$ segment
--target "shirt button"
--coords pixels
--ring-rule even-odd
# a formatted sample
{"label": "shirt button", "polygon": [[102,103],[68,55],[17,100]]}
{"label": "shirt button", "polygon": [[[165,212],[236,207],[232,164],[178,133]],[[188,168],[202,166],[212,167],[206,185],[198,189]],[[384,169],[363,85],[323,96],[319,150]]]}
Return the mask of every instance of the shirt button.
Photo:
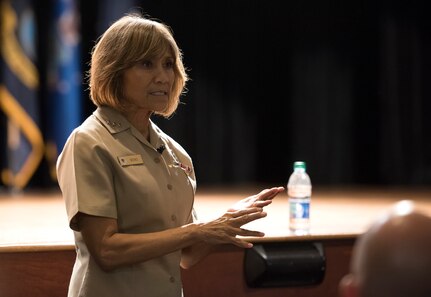
{"label": "shirt button", "polygon": [[156,157],[155,159],[154,157],[154,162],[156,163],[160,163],[160,158]]}
{"label": "shirt button", "polygon": [[175,215],[171,215],[171,219],[172,221],[176,221],[176,219],[177,219]]}
{"label": "shirt button", "polygon": [[172,190],[173,188],[174,187],[170,184],[167,185],[168,190]]}
{"label": "shirt button", "polygon": [[175,278],[172,276],[171,275],[170,279],[169,279],[171,283],[174,283],[175,282]]}

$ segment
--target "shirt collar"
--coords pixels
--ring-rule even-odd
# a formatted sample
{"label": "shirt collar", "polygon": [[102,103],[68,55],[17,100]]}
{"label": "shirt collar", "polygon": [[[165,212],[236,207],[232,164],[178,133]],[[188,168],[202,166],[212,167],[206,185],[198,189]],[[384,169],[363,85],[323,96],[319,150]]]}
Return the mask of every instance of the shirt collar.
{"label": "shirt collar", "polygon": [[[93,114],[111,134],[119,133],[124,131],[130,129],[132,134],[143,143],[148,145],[149,143],[137,129],[133,127],[127,119],[118,111],[113,108],[105,106],[97,108],[93,113]],[[150,138],[150,145],[156,149],[167,146],[167,141],[159,127],[154,123],[150,120],[149,128]]]}
{"label": "shirt collar", "polygon": [[130,128],[131,124],[127,120],[120,112],[110,107],[98,107],[93,113],[93,114],[111,134],[119,133]]}

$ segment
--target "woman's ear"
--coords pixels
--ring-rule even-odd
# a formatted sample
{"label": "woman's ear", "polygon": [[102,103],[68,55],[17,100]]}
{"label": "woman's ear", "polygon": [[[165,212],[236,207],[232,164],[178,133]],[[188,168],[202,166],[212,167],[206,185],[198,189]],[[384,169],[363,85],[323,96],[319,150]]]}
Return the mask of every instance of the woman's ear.
{"label": "woman's ear", "polygon": [[342,297],[359,297],[359,289],[358,284],[353,274],[349,274],[345,276],[344,276],[340,282],[339,285],[339,296]]}

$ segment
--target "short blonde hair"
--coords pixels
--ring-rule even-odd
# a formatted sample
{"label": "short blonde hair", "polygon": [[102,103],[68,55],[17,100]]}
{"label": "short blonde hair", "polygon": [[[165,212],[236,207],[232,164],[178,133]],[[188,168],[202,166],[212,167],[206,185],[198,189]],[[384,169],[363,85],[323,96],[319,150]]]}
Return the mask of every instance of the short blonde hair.
{"label": "short blonde hair", "polygon": [[126,15],[119,19],[110,26],[99,39],[93,49],[89,74],[88,76],[91,99],[96,106],[109,106],[121,111],[125,111],[125,98],[122,81],[124,71],[142,60],[155,58],[161,55],[167,51],[171,52],[174,58],[174,69],[175,77],[171,94],[168,104],[165,110],[155,113],[162,116],[167,117],[171,116],[175,111],[180,101],[180,97],[185,90],[185,85],[188,79],[182,59],[182,53],[175,41],[171,29],[166,25],[160,22],[146,18],[140,15],[135,13]]}

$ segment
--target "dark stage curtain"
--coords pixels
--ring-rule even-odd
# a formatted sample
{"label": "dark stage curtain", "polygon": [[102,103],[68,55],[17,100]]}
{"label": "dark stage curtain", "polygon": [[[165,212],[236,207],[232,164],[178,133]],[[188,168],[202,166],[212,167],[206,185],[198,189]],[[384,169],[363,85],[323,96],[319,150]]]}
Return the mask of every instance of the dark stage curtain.
{"label": "dark stage curtain", "polygon": [[[81,23],[82,69],[87,72],[91,49],[95,40],[108,24],[124,12],[137,9],[170,25],[182,50],[191,80],[177,112],[171,119],[154,118],[158,125],[183,145],[193,159],[199,185],[277,184],[285,186],[295,160],[306,160],[313,185],[404,185],[425,186],[431,184],[430,99],[431,20],[426,13],[425,1],[373,1],[369,0],[341,1],[323,1],[317,0],[295,1],[220,0],[216,1],[105,1],[79,1]],[[88,91],[84,88],[82,99],[84,103],[83,119],[95,109],[88,97]]]}
{"label": "dark stage curtain", "polygon": [[164,20],[172,26],[185,55],[185,60],[193,80],[189,84],[189,92],[184,98],[185,104],[172,119],[157,121],[162,127],[182,142],[194,158],[200,182],[224,184],[258,182],[279,184],[287,181],[294,160],[307,161],[311,178],[316,185],[428,185],[431,181],[431,161],[429,133],[430,121],[426,115],[431,111],[429,102],[430,30],[431,21],[425,15],[424,1],[295,1],[178,1],[174,4],[166,1],[156,4],[140,1],[144,10]]}

